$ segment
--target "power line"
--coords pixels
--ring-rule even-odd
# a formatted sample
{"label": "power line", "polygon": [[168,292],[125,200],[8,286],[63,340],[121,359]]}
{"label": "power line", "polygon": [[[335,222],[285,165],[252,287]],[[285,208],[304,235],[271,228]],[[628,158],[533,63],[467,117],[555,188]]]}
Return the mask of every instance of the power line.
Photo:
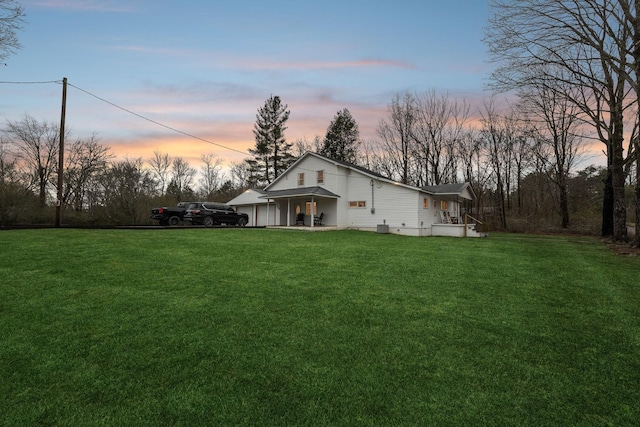
{"label": "power line", "polygon": [[[233,151],[245,155],[249,154],[247,152],[235,149],[206,139],[175,128],[164,124],[132,111],[116,104],[68,82],[68,85],[80,91],[101,101],[121,110],[144,120],[188,137],[194,139],[222,148],[226,150]],[[0,84],[53,84],[51,83],[62,84],[62,80],[55,80],[51,81],[0,81]]]}
{"label": "power line", "polygon": [[46,84],[57,83],[61,84],[63,80],[56,80],[54,81],[0,81],[0,84]]}
{"label": "power line", "polygon": [[239,153],[245,155],[249,154],[247,152],[235,149],[194,135],[156,121],[118,105],[70,83],[68,85],[78,90],[103,102],[139,118],[172,131],[186,136],[209,144],[217,146],[221,148]]}

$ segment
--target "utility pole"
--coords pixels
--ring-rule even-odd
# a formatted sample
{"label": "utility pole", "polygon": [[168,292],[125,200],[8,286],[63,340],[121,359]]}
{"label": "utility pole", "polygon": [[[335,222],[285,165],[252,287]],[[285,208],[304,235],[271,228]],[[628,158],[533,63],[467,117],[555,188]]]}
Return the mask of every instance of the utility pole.
{"label": "utility pole", "polygon": [[64,150],[65,121],[66,109],[67,77],[63,77],[62,103],[60,127],[59,146],[59,160],[58,165],[57,194],[55,227],[60,227],[61,223],[61,218],[63,194]]}

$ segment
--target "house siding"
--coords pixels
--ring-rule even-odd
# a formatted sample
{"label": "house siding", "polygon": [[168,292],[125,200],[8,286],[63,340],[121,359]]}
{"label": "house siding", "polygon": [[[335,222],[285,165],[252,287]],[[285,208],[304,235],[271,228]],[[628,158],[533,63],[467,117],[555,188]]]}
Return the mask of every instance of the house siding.
{"label": "house siding", "polygon": [[[349,189],[351,195],[348,200],[340,200],[347,209],[347,227],[351,228],[370,229],[375,230],[378,224],[388,224],[391,232],[407,234],[419,234],[418,227],[419,223],[416,205],[419,193],[403,187],[369,178],[363,175],[356,174],[360,176],[351,178]],[[360,200],[366,201],[366,208],[349,208],[349,201],[358,201]]]}
{"label": "house siding", "polygon": [[[270,205],[269,225],[295,225],[295,216],[296,206],[300,207],[300,212],[306,212],[305,203],[313,200],[317,205],[317,215],[324,213],[323,225],[347,228],[375,231],[378,225],[387,224],[390,233],[418,236],[433,236],[433,225],[440,223],[440,202],[446,199],[449,205],[447,210],[456,216],[460,216],[460,207],[459,198],[473,198],[472,194],[467,188],[460,193],[435,194],[440,188],[435,188],[434,191],[391,182],[383,178],[378,178],[374,172],[364,172],[357,168],[308,152],[280,177],[265,189],[269,191],[292,190],[298,188],[310,189],[318,186],[339,197],[300,195],[293,191],[291,197],[277,198]],[[365,202],[365,207],[349,207],[349,202]],[[323,171],[324,182],[317,183],[317,173]],[[423,203],[424,197],[429,198],[429,206],[425,209]],[[305,214],[305,225],[310,225],[311,218]],[[304,183],[299,182],[300,173],[304,173]],[[259,219],[267,217],[258,213]],[[276,207],[278,211],[274,216],[273,209]]]}
{"label": "house siding", "polygon": [[[420,193],[418,200],[418,204],[417,208],[418,214],[418,223],[420,226],[420,236],[427,236],[431,235],[431,227],[433,223],[437,222],[437,212],[433,205],[434,201],[436,198],[430,195],[424,193]],[[424,209],[424,199],[426,196],[428,203],[428,207]]]}
{"label": "house siding", "polygon": [[[316,157],[310,156],[288,170],[284,176],[269,187],[269,191],[274,191],[300,187],[309,187],[320,186],[334,193],[340,194],[336,192],[340,178],[337,165]],[[317,171],[324,170],[324,182],[319,184],[317,181]],[[304,185],[298,185],[298,177],[300,173],[304,173]]]}
{"label": "house siding", "polygon": [[271,226],[275,225],[279,225],[278,220],[280,216],[280,210],[272,203],[268,203],[270,204],[260,205],[257,206],[257,226],[265,226],[269,225]]}
{"label": "house siding", "polygon": [[[312,156],[309,156],[288,170],[285,175],[269,187],[269,191],[274,191],[302,187],[321,187],[335,194],[345,194],[347,187],[346,175],[349,170],[326,160]],[[332,226],[347,227],[338,219],[343,218],[344,213],[340,208],[340,200],[330,199],[319,197],[313,199],[317,207],[317,215],[324,213],[323,224]],[[300,206],[301,211],[305,213],[305,203],[311,200],[310,196],[300,198],[280,199],[277,203],[281,212],[276,225],[287,225],[287,214],[289,218],[289,224],[295,224],[295,212],[296,206]],[[322,183],[317,183],[317,173],[322,170],[324,179]],[[304,185],[298,185],[298,178],[300,173],[304,173]],[[305,224],[310,225],[311,220],[309,216],[305,216]]]}

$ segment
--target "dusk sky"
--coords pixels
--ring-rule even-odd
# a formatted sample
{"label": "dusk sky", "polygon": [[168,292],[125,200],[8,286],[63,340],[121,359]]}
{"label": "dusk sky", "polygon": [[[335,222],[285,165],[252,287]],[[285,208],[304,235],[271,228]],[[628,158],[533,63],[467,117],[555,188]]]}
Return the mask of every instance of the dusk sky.
{"label": "dusk sky", "polygon": [[[26,114],[54,123],[60,122],[62,86],[58,83],[29,84],[69,79],[66,124],[74,139],[96,135],[119,156],[150,158],[154,150],[185,158],[195,166],[201,154],[212,153],[227,162],[244,160],[255,143],[252,132],[258,110],[271,95],[278,95],[291,111],[285,135],[289,143],[302,138],[311,141],[317,134],[322,138],[337,111],[347,107],[358,123],[362,140],[374,139],[379,121],[387,118],[387,106],[396,94],[434,90],[472,101],[489,95],[483,91],[490,68],[482,39],[489,12],[486,0],[307,1],[213,0],[170,1],[164,0],[17,0],[26,8],[27,23],[18,36],[23,47],[0,68],[0,82],[24,82],[24,84],[0,84],[0,121],[18,120]],[[233,150],[185,136],[139,118],[97,98],[91,94],[144,117]]]}

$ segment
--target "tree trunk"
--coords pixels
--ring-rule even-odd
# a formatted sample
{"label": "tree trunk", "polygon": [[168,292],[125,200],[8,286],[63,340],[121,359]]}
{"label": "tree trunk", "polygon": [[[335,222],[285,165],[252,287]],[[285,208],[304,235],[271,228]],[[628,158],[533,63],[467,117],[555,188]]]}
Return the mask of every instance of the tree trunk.
{"label": "tree trunk", "polygon": [[504,187],[501,181],[498,184],[498,192],[500,212],[500,217],[501,225],[502,229],[506,230],[507,228],[506,213],[506,201]]}
{"label": "tree trunk", "polygon": [[635,205],[635,237],[633,243],[633,247],[640,247],[640,162],[636,161],[636,175],[635,198],[636,198]]}
{"label": "tree trunk", "polygon": [[624,139],[623,130],[623,116],[621,111],[616,110],[614,119],[614,130],[611,142],[611,164],[613,199],[613,241],[628,242],[628,236],[626,222],[625,183],[623,143]]}
{"label": "tree trunk", "polygon": [[559,203],[561,216],[562,220],[561,225],[563,229],[567,229],[569,225],[569,210],[568,201],[567,186],[563,179],[559,184]]}
{"label": "tree trunk", "polygon": [[614,205],[613,201],[612,174],[610,166],[607,170],[607,175],[604,184],[602,212],[602,237],[609,237],[613,236],[613,207]]}
{"label": "tree trunk", "polygon": [[635,142],[635,167],[636,173],[635,182],[636,180],[635,189],[635,235],[633,243],[633,247],[640,247],[640,150],[640,140],[636,139]]}

